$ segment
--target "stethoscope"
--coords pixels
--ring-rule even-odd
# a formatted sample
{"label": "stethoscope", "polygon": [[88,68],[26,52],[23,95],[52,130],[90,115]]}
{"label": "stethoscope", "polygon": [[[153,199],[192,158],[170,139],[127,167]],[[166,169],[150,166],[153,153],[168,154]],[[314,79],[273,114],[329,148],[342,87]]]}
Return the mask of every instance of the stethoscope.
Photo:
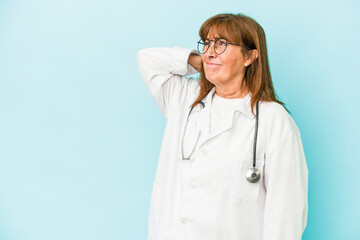
{"label": "stethoscope", "polygon": [[[259,169],[256,168],[256,150],[257,140],[259,111],[259,102],[257,102],[256,107],[256,114],[255,129],[254,134],[253,155],[253,163],[251,168],[247,171],[246,176],[247,181],[251,183],[255,183],[259,181],[261,177],[261,173],[260,173]],[[198,136],[189,156],[187,157],[184,156],[183,145],[184,138],[188,124],[190,115],[192,111],[195,106],[191,107],[191,108],[187,117],[187,120],[185,125],[181,142],[181,146],[182,160],[190,160],[191,157],[198,143],[200,136],[200,131],[198,132]],[[202,108],[205,108],[205,104],[201,101],[199,102],[202,106]]]}

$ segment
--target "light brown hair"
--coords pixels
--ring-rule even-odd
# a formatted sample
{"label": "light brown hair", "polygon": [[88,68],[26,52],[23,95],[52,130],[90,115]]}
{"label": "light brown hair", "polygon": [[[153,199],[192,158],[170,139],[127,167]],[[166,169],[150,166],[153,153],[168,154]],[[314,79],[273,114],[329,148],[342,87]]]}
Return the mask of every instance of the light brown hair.
{"label": "light brown hair", "polygon": [[[251,50],[257,49],[258,55],[257,59],[245,69],[244,78],[242,83],[242,87],[246,87],[251,95],[251,108],[253,113],[254,107],[259,100],[267,102],[277,102],[285,107],[283,103],[277,99],[272,82],[268,60],[267,50],[264,30],[255,20],[242,14],[219,14],[210,18],[204,22],[200,29],[199,34],[203,42],[208,36],[209,30],[214,28],[219,37],[241,46],[241,51],[244,56],[249,56]],[[199,95],[192,105],[193,107],[200,102],[211,90],[215,85],[206,79],[203,65],[200,74],[200,90]]]}

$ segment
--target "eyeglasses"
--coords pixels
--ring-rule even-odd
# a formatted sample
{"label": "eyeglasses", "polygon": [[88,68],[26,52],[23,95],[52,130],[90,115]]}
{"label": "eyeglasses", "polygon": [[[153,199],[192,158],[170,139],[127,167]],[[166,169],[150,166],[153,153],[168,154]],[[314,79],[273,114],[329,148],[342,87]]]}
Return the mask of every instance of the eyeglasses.
{"label": "eyeglasses", "polygon": [[219,55],[223,53],[226,49],[229,44],[231,45],[240,46],[240,45],[232,43],[227,42],[225,39],[219,38],[214,39],[216,40],[205,40],[205,42],[204,42],[201,40],[198,41],[197,50],[202,54],[206,53],[210,47],[211,46],[211,42],[214,42],[214,50],[217,55]]}

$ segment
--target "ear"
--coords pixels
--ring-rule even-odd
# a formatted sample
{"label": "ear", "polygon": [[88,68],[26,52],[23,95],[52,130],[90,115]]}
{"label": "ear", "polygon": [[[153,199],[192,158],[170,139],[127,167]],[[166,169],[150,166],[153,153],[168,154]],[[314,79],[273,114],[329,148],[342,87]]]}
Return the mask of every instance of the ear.
{"label": "ear", "polygon": [[246,67],[252,64],[258,57],[258,52],[255,48],[254,50],[251,50],[246,59],[245,63],[245,67]]}

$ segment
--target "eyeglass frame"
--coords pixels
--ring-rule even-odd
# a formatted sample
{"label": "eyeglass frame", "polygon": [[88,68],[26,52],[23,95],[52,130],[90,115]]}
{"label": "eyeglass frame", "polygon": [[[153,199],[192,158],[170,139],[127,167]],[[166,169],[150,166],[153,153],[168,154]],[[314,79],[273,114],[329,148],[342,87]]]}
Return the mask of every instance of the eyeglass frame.
{"label": "eyeglass frame", "polygon": [[[233,43],[228,42],[226,39],[222,38],[216,38],[215,40],[206,40],[210,42],[210,44],[208,48],[207,47],[206,51],[202,52],[200,51],[199,46],[200,44],[204,45],[205,48],[205,43],[201,41],[203,40],[201,39],[196,43],[198,43],[197,45],[197,49],[199,53],[203,54],[207,52],[211,46],[211,42],[213,41],[214,43],[214,52],[218,55],[219,55],[225,52],[227,48],[228,45],[241,46],[241,45]],[[216,46],[215,48],[216,42],[216,41],[220,41],[218,40],[224,40],[226,42],[226,46],[223,51],[224,52],[218,53],[216,51]]]}

